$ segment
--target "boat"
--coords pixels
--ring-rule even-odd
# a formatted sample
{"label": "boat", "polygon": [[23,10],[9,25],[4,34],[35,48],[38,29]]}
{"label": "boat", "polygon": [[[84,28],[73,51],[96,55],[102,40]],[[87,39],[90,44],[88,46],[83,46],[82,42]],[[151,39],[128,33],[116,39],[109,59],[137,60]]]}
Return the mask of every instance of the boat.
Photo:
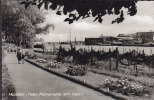
{"label": "boat", "polygon": [[111,46],[111,44],[109,43],[99,43],[96,45],[105,46]]}
{"label": "boat", "polygon": [[144,43],[144,46],[154,46],[154,43],[152,42],[147,42],[149,43]]}
{"label": "boat", "polygon": [[121,42],[114,42],[110,44],[113,45],[120,46],[124,44]]}

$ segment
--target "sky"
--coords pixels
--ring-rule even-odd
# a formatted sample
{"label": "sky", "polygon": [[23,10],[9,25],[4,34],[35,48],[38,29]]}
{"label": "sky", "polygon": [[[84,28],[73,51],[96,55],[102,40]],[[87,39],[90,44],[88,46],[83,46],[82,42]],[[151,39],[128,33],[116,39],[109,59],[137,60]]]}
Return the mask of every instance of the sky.
{"label": "sky", "polygon": [[71,32],[71,40],[74,41],[75,39],[79,41],[83,41],[85,38],[86,37],[99,37],[100,35],[107,36],[116,36],[119,34],[130,34],[138,32],[143,32],[150,31],[150,30],[154,31],[154,1],[139,1],[137,4],[137,14],[134,16],[132,16],[126,15],[126,11],[125,14],[125,19],[122,23],[118,24],[117,23],[113,24],[111,24],[112,20],[113,20],[119,16],[112,15],[110,16],[103,16],[103,22],[101,23],[97,22],[93,22],[94,18],[93,17],[85,19],[80,19],[79,21],[75,22],[72,23],[74,24],[69,24],[68,22],[64,22],[64,19],[68,17],[64,15],[58,16],[60,15],[56,15],[56,11],[54,11],[50,10],[46,11],[45,17],[46,21],[45,20],[44,24],[54,24],[55,28],[54,31],[51,27],[49,34],[45,35],[40,35],[36,36],[39,38],[43,38],[45,42],[61,42],[70,40],[70,30]]}

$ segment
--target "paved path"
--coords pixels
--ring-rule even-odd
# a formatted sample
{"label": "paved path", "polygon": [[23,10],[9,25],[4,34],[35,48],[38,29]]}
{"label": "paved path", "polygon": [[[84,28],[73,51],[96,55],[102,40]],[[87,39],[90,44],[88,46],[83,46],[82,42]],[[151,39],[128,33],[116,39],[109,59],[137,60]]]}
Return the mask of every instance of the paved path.
{"label": "paved path", "polygon": [[[109,97],[90,89],[77,84],[62,78],[55,75],[49,73],[30,64],[26,62],[24,63],[26,64],[18,64],[17,61],[15,54],[7,54],[5,61],[7,63],[8,71],[11,77],[16,88],[16,92],[19,93],[24,93],[21,95],[26,95],[24,96],[18,96],[17,99],[20,100],[113,100],[113,98]],[[79,96],[74,96],[73,92],[74,93],[80,93]],[[44,93],[47,93],[51,95],[51,96],[42,96],[47,94]],[[64,94],[63,93],[71,93],[64,96]],[[31,95],[37,95],[35,96],[29,96]],[[52,96],[54,95],[56,95],[57,96]],[[36,94],[37,93],[39,94]]]}

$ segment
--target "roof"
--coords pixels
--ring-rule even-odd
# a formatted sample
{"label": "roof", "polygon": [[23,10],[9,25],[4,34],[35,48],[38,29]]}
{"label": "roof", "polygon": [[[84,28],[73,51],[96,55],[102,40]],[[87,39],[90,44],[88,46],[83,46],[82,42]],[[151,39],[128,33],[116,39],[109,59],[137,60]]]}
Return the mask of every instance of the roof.
{"label": "roof", "polygon": [[154,32],[137,32],[137,34],[144,34],[142,33],[149,34],[154,34]]}
{"label": "roof", "polygon": [[117,37],[118,39],[123,40],[133,40],[135,38],[129,37]]}
{"label": "roof", "polygon": [[131,37],[131,35],[121,34],[120,34],[116,37]]}
{"label": "roof", "polygon": [[43,44],[43,42],[34,42],[34,45],[39,44]]}

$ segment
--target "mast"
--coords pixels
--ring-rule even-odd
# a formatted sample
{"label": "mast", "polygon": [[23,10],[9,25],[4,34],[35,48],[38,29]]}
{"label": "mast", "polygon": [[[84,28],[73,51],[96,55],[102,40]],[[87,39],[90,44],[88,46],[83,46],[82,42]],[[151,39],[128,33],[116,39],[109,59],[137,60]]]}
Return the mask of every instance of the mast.
{"label": "mast", "polygon": [[77,43],[76,36],[74,42]]}
{"label": "mast", "polygon": [[71,40],[71,26],[70,28],[69,35],[69,39],[70,47],[73,48]]}
{"label": "mast", "polygon": [[69,37],[70,41],[69,39],[71,45],[71,26],[70,28]]}

